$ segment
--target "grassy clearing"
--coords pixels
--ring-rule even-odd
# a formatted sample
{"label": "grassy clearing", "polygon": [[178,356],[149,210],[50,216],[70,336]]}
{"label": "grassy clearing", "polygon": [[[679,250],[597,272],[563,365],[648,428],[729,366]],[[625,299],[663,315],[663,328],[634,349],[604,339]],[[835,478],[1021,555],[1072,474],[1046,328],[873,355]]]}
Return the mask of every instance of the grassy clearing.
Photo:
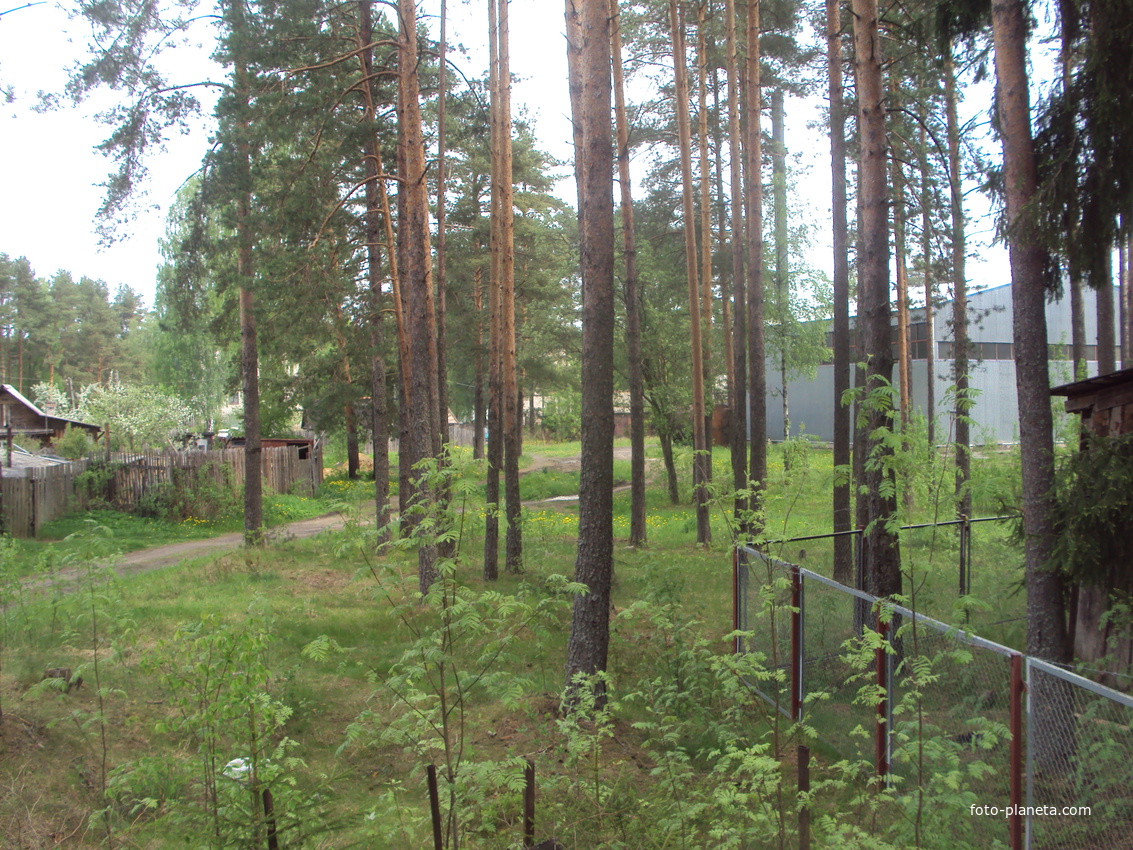
{"label": "grassy clearing", "polygon": [[[191,671],[226,670],[216,694],[244,679],[272,705],[285,706],[256,741],[265,752],[293,740],[293,748],[264,762],[282,817],[302,815],[283,846],[316,846],[419,847],[428,844],[422,764],[443,758],[434,727],[421,720],[437,710],[426,676],[411,678],[415,628],[433,634],[441,623],[437,609],[400,606],[416,597],[415,555],[394,550],[376,558],[363,530],[346,531],[115,581],[94,566],[99,551],[145,538],[116,528],[113,538],[83,532],[69,540],[74,561],[90,566],[84,590],[71,595],[18,595],[5,584],[0,787],[0,846],[49,847],[53,836],[69,835],[72,846],[172,847],[210,844],[209,793],[228,827],[250,809],[240,781],[223,775],[225,764],[249,757],[248,723],[252,701],[238,690],[218,707],[184,698]],[[790,778],[794,738],[776,727],[767,707],[742,695],[724,664],[731,625],[731,574],[726,503],[713,510],[713,546],[697,549],[692,506],[670,504],[656,486],[649,491],[648,548],[616,547],[610,691],[617,703],[608,726],[571,723],[557,709],[571,605],[555,577],[570,575],[576,553],[577,502],[524,509],[525,573],[488,586],[479,575],[483,511],[474,502],[459,506],[461,554],[454,576],[472,607],[449,609],[462,625],[451,659],[463,670],[474,671],[501,633],[515,638],[491,658],[495,677],[465,681],[460,802],[467,847],[514,847],[520,838],[517,757],[535,759],[539,780],[539,837],[555,834],[569,846],[715,846],[707,830],[713,823],[757,848],[783,825],[757,790],[767,777],[751,762],[728,762],[719,754],[741,744],[752,760],[768,745],[781,757],[759,762],[761,771]],[[832,471],[827,450],[815,449],[788,474],[777,449],[772,454],[767,527],[775,538],[827,532]],[[905,550],[924,599],[950,607],[954,570],[941,540],[908,541]],[[1013,549],[988,531],[988,562],[973,569],[977,593],[988,588],[990,600],[1015,580]],[[820,805],[856,823],[858,799],[828,760],[817,768],[834,786]],[[64,693],[41,685],[44,670],[59,666],[83,676],[84,686]],[[216,708],[213,791],[203,771],[204,716]],[[615,536],[628,535],[629,492],[615,495]],[[205,655],[200,635],[229,636],[226,653]],[[900,819],[892,810],[870,814],[884,836]],[[825,573],[822,548],[807,543],[806,566]],[[717,482],[729,475],[727,452],[717,450],[713,466]],[[499,611],[541,610],[519,627]],[[267,846],[237,832],[228,846]],[[747,789],[755,797],[721,797],[720,789]],[[342,649],[303,653],[323,640]],[[227,669],[221,656],[243,659]],[[886,847],[880,838],[858,846]]]}

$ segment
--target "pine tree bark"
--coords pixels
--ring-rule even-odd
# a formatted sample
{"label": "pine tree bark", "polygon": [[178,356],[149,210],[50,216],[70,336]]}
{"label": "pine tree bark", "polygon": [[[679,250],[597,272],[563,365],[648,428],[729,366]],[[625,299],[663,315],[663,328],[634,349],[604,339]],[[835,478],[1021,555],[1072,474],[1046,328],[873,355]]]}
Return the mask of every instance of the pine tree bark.
{"label": "pine tree bark", "polygon": [[706,546],[711,542],[706,455],[705,401],[701,306],[696,239],[696,220],[693,197],[693,176],[691,160],[691,134],[689,114],[689,94],[683,16],[678,0],[669,0],[669,15],[673,52],[675,87],[675,111],[677,120],[682,184],[684,237],[690,320],[692,411],[694,439],[693,484],[697,523],[697,543]]}
{"label": "pine tree bark", "polygon": [[384,228],[384,243],[390,262],[390,279],[397,278],[396,248],[393,236],[390,205],[385,186],[376,127],[377,78],[373,66],[373,51],[372,0],[359,0],[358,52],[364,82],[360,89],[363,100],[363,121],[370,130],[365,134],[363,144],[365,184],[365,233],[366,239],[371,379],[371,420],[373,439],[376,526],[382,536],[390,521],[389,488],[390,463],[388,438],[390,427],[388,410],[382,310],[384,302],[382,290],[381,248]]}
{"label": "pine tree bark", "polygon": [[1087,346],[1085,316],[1084,285],[1080,275],[1071,272],[1069,282],[1071,317],[1071,356],[1074,380],[1085,379],[1088,375],[1086,347]]}
{"label": "pine tree bark", "polygon": [[450,439],[448,420],[449,405],[447,383],[447,151],[447,139],[447,0],[441,0],[438,67],[438,95],[436,181],[436,229],[437,233],[436,250],[437,263],[436,286],[437,388],[440,438],[441,444],[447,444]]}
{"label": "pine tree bark", "polygon": [[479,265],[475,268],[473,293],[476,322],[476,346],[474,352],[473,418],[474,424],[473,447],[473,459],[478,460],[483,459],[485,450],[484,439],[485,417],[484,388],[484,362],[485,358],[482,315],[483,309],[483,270]]}
{"label": "pine tree bark", "polygon": [[733,508],[736,520],[742,525],[746,524],[750,500],[738,494],[747,490],[749,484],[747,468],[748,409],[747,352],[747,316],[744,259],[743,179],[741,143],[740,103],[742,84],[739,73],[737,27],[734,0],[725,0],[726,26],[726,55],[728,90],[728,135],[730,170],[730,251],[734,309],[732,317],[733,357],[733,390],[731,406],[732,433],[731,446],[733,486],[737,493]]}
{"label": "pine tree bark", "polygon": [[[850,407],[842,402],[850,386],[848,234],[845,132],[845,112],[843,102],[842,35],[839,0],[826,0],[826,21],[828,93],[830,120],[834,313],[833,321],[834,421],[833,463],[836,469],[846,469],[851,465],[850,446],[851,433]],[[849,476],[839,476],[832,493],[833,530],[837,535],[834,542],[834,578],[844,584],[853,583],[853,561],[852,540],[846,532],[853,528]]]}
{"label": "pine tree bark", "polygon": [[951,272],[953,292],[952,333],[952,377],[955,388],[954,416],[955,486],[957,513],[960,518],[972,517],[972,498],[970,490],[970,416],[971,402],[970,397],[966,257],[966,230],[964,217],[956,79],[952,43],[945,46],[945,96],[949,173],[951,240]]}
{"label": "pine tree bark", "polygon": [[[401,464],[410,467],[408,500],[403,500],[402,512],[411,505],[430,510],[438,498],[425,475],[412,468],[417,462],[440,454],[435,302],[433,285],[426,166],[419,95],[416,11],[413,0],[399,0],[398,83],[399,175],[402,179],[398,200],[403,211],[398,228],[399,250],[404,260],[401,267],[405,299],[406,322],[410,345],[410,372],[406,395],[406,414],[409,446],[401,446]],[[424,594],[438,577],[436,544],[424,541],[418,550],[418,569],[420,592]]]}
{"label": "pine tree bark", "polygon": [[498,139],[497,154],[500,160],[496,170],[500,242],[501,360],[503,405],[504,472],[507,528],[505,546],[505,571],[516,574],[522,570],[522,532],[519,481],[519,461],[522,433],[521,405],[517,379],[515,292],[514,219],[511,128],[511,82],[509,48],[508,0],[498,0],[497,11],[499,67],[497,76],[498,102]]}
{"label": "pine tree bark", "polygon": [[893,169],[893,242],[897,279],[896,283],[897,311],[897,338],[900,422],[902,430],[907,431],[910,421],[911,391],[909,354],[908,271],[908,256],[905,195],[905,175],[898,159],[896,155],[891,158]]}
{"label": "pine tree bark", "polygon": [[[238,193],[236,199],[237,267],[240,335],[241,339],[241,372],[245,436],[244,541],[246,546],[257,546],[263,543],[262,454],[260,404],[258,377],[258,348],[253,285],[251,211],[251,146],[249,123],[250,101],[250,83],[248,70],[241,50],[234,49],[233,94],[236,99],[235,142]],[[229,7],[231,16],[230,37],[236,38],[244,34],[246,10],[243,3],[238,0]]]}
{"label": "pine tree bark", "polygon": [[[877,0],[853,0],[854,28],[860,144],[859,193],[861,216],[859,266],[858,331],[863,355],[867,360],[865,387],[868,393],[892,381],[892,365],[889,287],[887,149]],[[887,450],[875,433],[891,426],[882,405],[867,404],[865,426],[857,433],[864,452],[863,482],[867,531],[862,540],[865,589],[878,598],[901,594],[901,576],[897,541],[885,526],[896,510],[891,471],[886,470],[883,463]]]}
{"label": "pine tree bark", "polygon": [[[1053,538],[1050,496],[1053,483],[1053,445],[1043,273],[1044,252],[1028,218],[1028,208],[1037,190],[1038,180],[1031,129],[1026,59],[1026,23],[1022,0],[992,0],[992,19],[997,85],[997,109],[1002,137],[1010,256],[1022,480],[1027,628],[1026,651],[1033,656],[1058,663],[1070,659],[1063,605],[1063,580],[1049,562]],[[1038,763],[1041,768],[1054,765],[1073,743],[1059,719],[1059,695],[1055,687],[1032,688],[1032,698],[1039,709]]]}
{"label": "pine tree bark", "polygon": [[928,445],[935,449],[936,443],[936,367],[935,363],[936,289],[932,259],[932,233],[930,173],[926,132],[922,124],[919,135],[920,161],[920,200],[924,295],[925,301],[926,377],[926,413]]}
{"label": "pine tree bark", "polygon": [[1112,251],[1106,251],[1104,266],[1105,272],[1100,286],[1096,289],[1097,351],[1098,375],[1105,375],[1116,371],[1115,305],[1112,278]]}
{"label": "pine tree bark", "polygon": [[701,300],[700,308],[705,396],[705,481],[711,481],[713,439],[712,426],[715,402],[715,384],[712,366],[712,336],[713,314],[712,291],[713,272],[712,253],[712,177],[709,162],[709,148],[707,92],[708,88],[708,55],[706,35],[706,2],[697,5],[697,50],[699,181],[700,280]]}
{"label": "pine tree bark", "polygon": [[[614,243],[612,170],[610,33],[608,0],[567,0],[568,18],[577,13],[577,26],[567,25],[568,38],[579,39],[567,47],[579,50],[572,72],[578,75],[579,98],[574,120],[581,133],[581,147],[576,149],[576,161],[584,162],[584,179],[579,199],[582,289],[582,466],[580,479],[578,551],[574,580],[586,585],[590,592],[575,597],[567,653],[566,676],[568,691],[577,693],[577,675],[591,675],[607,669],[613,544],[612,510],[613,428]],[[597,682],[599,704],[605,704],[605,687]]]}
{"label": "pine tree bark", "polygon": [[[713,160],[714,207],[716,220],[716,244],[721,251],[730,244],[726,194],[724,189],[723,172],[725,158],[723,137],[724,127],[720,99],[720,68],[714,64],[712,71],[713,110],[717,117],[712,126],[712,141],[715,153]],[[730,263],[721,261],[716,273],[720,294],[720,334],[722,338],[722,362],[725,374],[725,408],[730,411],[735,406],[733,327],[731,303],[733,286],[730,274]],[[709,39],[709,52],[715,54],[717,47],[714,39]]]}
{"label": "pine tree bark", "polygon": [[618,0],[610,0],[611,13],[612,61],[616,125],[618,176],[620,189],[625,277],[623,298],[626,312],[626,326],[625,335],[630,404],[631,479],[631,509],[629,542],[630,546],[643,546],[647,540],[646,510],[644,389],[641,360],[639,283],[630,164],[628,129]]}
{"label": "pine tree bark", "polygon": [[[748,342],[747,358],[749,382],[748,404],[749,454],[749,487],[751,491],[751,515],[756,518],[761,511],[767,474],[766,374],[764,327],[765,306],[764,302],[762,148],[761,123],[762,99],[761,93],[760,0],[749,0],[745,28],[747,51],[745,71],[746,130],[744,136],[744,175],[747,224],[746,229],[747,320]],[[759,533],[762,524],[755,520],[748,533]]]}
{"label": "pine tree bark", "polygon": [[786,190],[786,158],[784,102],[782,88],[776,88],[771,95],[772,125],[772,155],[774,219],[775,283],[779,312],[780,330],[779,360],[784,441],[791,438],[791,430],[788,382],[786,325],[790,322],[790,296],[788,262],[789,253]]}
{"label": "pine tree bark", "polygon": [[501,341],[500,257],[499,198],[495,190],[498,180],[496,172],[499,165],[498,151],[500,131],[498,116],[499,82],[498,6],[491,0],[488,5],[489,18],[490,164],[492,189],[490,202],[488,311],[489,315],[488,418],[486,489],[487,513],[485,523],[483,576],[488,581],[498,579],[500,495],[500,475],[504,461],[502,370]]}

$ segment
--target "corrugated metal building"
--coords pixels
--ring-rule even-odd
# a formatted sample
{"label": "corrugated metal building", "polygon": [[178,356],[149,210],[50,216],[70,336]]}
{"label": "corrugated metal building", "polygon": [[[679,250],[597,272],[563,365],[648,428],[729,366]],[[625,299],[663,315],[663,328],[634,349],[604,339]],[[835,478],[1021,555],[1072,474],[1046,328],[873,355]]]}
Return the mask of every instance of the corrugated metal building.
{"label": "corrugated metal building", "polygon": [[[1018,441],[1018,426],[1010,284],[970,294],[968,304],[971,351],[970,385],[977,394],[973,411],[972,443],[977,444],[1009,443]],[[814,380],[788,380],[789,412],[793,437],[803,432],[825,442],[833,440],[833,365],[819,366]],[[938,442],[949,439],[951,413],[946,407],[946,393],[951,385],[952,307],[950,303],[937,308],[932,344],[935,348],[934,384]],[[1052,347],[1051,384],[1062,384],[1072,379],[1069,351],[1071,328],[1069,293],[1060,300],[1047,303],[1048,341]],[[910,309],[910,335],[912,407],[925,414],[927,403],[927,347],[929,343],[923,308]],[[767,365],[767,432],[773,441],[783,437],[781,386],[777,365],[769,358]],[[1096,294],[1087,288],[1084,294],[1086,341],[1097,341]],[[1096,345],[1087,346],[1088,375],[1097,374]],[[899,383],[896,363],[893,376],[894,387]],[[896,315],[893,320],[896,335]]]}

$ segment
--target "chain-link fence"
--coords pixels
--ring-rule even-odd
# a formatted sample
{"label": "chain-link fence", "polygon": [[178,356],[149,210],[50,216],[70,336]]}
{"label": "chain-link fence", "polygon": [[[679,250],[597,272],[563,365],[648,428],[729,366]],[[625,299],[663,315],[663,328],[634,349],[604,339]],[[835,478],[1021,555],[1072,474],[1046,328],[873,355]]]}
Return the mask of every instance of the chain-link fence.
{"label": "chain-link fence", "polygon": [[[1018,566],[1017,548],[1012,541],[1012,516],[993,516],[903,526],[901,530],[902,568],[916,577],[919,585],[918,611],[941,620],[952,620],[955,603],[961,597],[992,599],[999,597],[1005,584],[1004,572]],[[798,537],[769,542],[764,548],[775,557],[807,568],[822,575],[852,586],[861,569],[858,558],[861,529],[846,532]],[[1005,617],[1002,608],[974,606],[973,610],[965,612],[966,625],[986,635],[1010,642],[1021,627],[1011,630],[1010,623],[1021,618]],[[843,563],[844,574],[838,575],[835,564]]]}
{"label": "chain-link fence", "polygon": [[759,653],[781,678],[759,686],[759,693],[783,713],[810,726],[835,757],[873,766],[900,799],[916,798],[917,816],[956,837],[956,847],[1133,848],[1133,698],[909,609],[882,601],[817,573],[746,547],[737,550],[735,562],[735,627],[747,635],[737,642],[736,651]]}
{"label": "chain-link fence", "polygon": [[1133,848],[1133,698],[1036,659],[1026,659],[1028,691],[1027,740],[1033,742],[1027,751],[1027,834],[1030,848]]}

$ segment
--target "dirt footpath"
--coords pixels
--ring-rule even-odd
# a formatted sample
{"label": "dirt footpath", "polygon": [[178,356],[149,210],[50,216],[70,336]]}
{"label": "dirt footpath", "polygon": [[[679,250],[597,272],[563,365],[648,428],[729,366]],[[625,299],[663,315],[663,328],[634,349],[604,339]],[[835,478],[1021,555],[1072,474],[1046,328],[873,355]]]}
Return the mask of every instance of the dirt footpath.
{"label": "dirt footpath", "polygon": [[[117,558],[114,565],[115,571],[121,576],[131,576],[175,565],[185,560],[211,555],[217,556],[241,549],[244,537],[240,531],[211,538],[180,542],[131,552]],[[344,527],[347,517],[336,512],[265,530],[266,542],[313,537],[321,532],[338,530]],[[580,457],[553,459],[533,455],[528,466],[521,474],[549,468],[562,471],[577,470],[580,466]],[[26,582],[25,589],[31,591],[42,589],[50,583],[56,585],[76,582],[81,575],[78,569],[59,570],[50,580],[37,576]],[[618,447],[614,449],[615,459],[629,460],[630,455],[629,447]],[[360,505],[359,516],[364,517],[372,516],[374,501]],[[391,501],[391,507],[396,513],[396,496]],[[560,497],[554,501],[564,500],[576,497]]]}

